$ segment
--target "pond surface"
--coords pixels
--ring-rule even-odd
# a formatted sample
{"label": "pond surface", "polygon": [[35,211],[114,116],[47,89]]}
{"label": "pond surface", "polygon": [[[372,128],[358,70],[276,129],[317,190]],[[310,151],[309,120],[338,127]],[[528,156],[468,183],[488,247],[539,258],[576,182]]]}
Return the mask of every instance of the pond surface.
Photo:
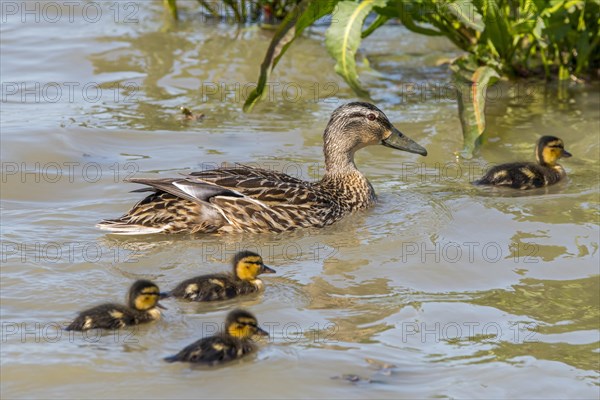
{"label": "pond surface", "polygon": [[[377,146],[358,152],[357,165],[369,177],[379,196],[378,206],[327,228],[275,235],[114,237],[94,228],[102,218],[119,216],[142,196],[125,177],[166,177],[235,161],[279,170],[311,181],[323,174],[322,132],[333,109],[355,97],[335,72],[324,47],[321,26],[296,42],[271,77],[271,91],[250,115],[241,112],[242,101],[254,81],[271,33],[253,26],[239,29],[209,21],[192,10],[195,2],[185,3],[182,22],[171,23],[158,2],[103,3],[75,2],[72,22],[66,5],[60,17],[42,1],[34,13],[2,8],[2,141],[1,398],[433,398],[593,398],[599,396],[599,247],[600,102],[598,85],[546,86],[540,83],[504,83],[490,90],[487,143],[470,161],[455,158],[463,140],[445,61],[458,55],[447,41],[413,35],[397,25],[383,28],[363,44],[371,68],[362,67],[361,77],[376,103],[402,131],[429,150],[426,158]],[[164,290],[193,275],[227,269],[232,255],[241,249],[258,250],[278,274],[265,277],[266,292],[236,301],[204,305],[167,301],[163,321],[113,334],[70,335],[57,329],[70,321],[82,309],[103,301],[121,301],[133,279],[154,279]],[[161,359],[214,330],[233,306],[247,307],[272,334],[255,356],[229,366],[208,370],[164,363]],[[491,164],[533,158],[533,144],[542,133],[561,136],[573,157],[563,162],[569,179],[555,186],[526,194],[478,189],[469,184]],[[205,116],[199,121],[181,120],[180,105]]]}

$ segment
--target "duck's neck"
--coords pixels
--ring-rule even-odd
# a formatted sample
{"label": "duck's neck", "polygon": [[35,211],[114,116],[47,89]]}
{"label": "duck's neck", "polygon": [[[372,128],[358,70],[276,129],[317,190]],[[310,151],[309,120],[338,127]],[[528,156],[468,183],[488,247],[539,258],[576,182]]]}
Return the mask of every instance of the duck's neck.
{"label": "duck's neck", "polygon": [[161,312],[159,308],[158,307],[154,307],[144,312],[150,320],[156,320],[160,319],[161,315]]}
{"label": "duck's neck", "polygon": [[369,207],[375,203],[376,199],[376,195],[372,186],[368,180],[357,168],[354,162],[354,151],[340,151],[337,149],[329,149],[325,147],[325,173],[319,184],[322,188],[334,194],[338,199],[343,200],[342,204],[346,205],[350,209],[357,209]]}
{"label": "duck's neck", "polygon": [[537,158],[537,161],[540,166],[552,168],[556,165],[555,163],[551,163],[547,162],[542,158]]}
{"label": "duck's neck", "polygon": [[552,165],[547,165],[547,166],[555,171],[559,174],[560,178],[564,178],[566,175],[566,173],[564,169],[560,164],[556,163]]}
{"label": "duck's neck", "polygon": [[350,150],[346,151],[334,148],[329,148],[326,146],[324,150],[325,160],[325,175],[329,175],[344,174],[356,172],[360,173],[357,168],[354,161],[354,151]]}
{"label": "duck's neck", "polygon": [[564,168],[559,164],[556,161],[548,162],[542,158],[538,158],[538,162],[540,166],[551,169],[552,170],[556,172],[563,178],[566,174]]}

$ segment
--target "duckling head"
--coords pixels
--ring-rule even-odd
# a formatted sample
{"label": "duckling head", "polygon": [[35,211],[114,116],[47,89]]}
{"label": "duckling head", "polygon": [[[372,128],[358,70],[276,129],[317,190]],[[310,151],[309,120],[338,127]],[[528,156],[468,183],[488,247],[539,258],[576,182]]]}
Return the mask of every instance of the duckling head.
{"label": "duckling head", "polygon": [[147,280],[137,280],[131,287],[128,293],[127,303],[129,307],[141,311],[146,311],[157,307],[165,309],[165,307],[161,306],[158,302],[162,295],[159,290],[158,286],[152,282]]}
{"label": "duckling head", "polygon": [[556,165],[557,160],[563,157],[567,158],[572,156],[572,154],[565,150],[563,141],[560,138],[552,136],[543,136],[538,141],[536,147],[536,158],[539,164],[544,165],[552,166]]}
{"label": "duckling head", "polygon": [[241,309],[237,309],[229,313],[225,322],[226,331],[229,335],[243,340],[245,339],[249,339],[255,336],[269,336],[267,332],[260,328],[256,319],[251,313]]}
{"label": "duckling head", "polygon": [[234,275],[240,279],[251,282],[256,280],[257,276],[264,273],[275,273],[276,271],[264,264],[261,256],[256,253],[248,251],[243,251],[238,253],[237,253],[233,260]]}
{"label": "duckling head", "polygon": [[363,102],[353,102],[338,107],[333,113],[324,132],[324,149],[326,166],[327,170],[344,167],[349,163],[353,164],[354,153],[358,150],[369,145],[381,144],[388,147],[426,156],[427,150],[421,146],[395,128],[384,113],[372,104]]}

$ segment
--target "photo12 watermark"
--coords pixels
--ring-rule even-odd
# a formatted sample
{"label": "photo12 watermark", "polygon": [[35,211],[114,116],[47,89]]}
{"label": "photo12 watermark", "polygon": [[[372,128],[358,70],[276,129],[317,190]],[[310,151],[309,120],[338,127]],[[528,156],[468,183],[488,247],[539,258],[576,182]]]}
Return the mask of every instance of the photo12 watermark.
{"label": "photo12 watermark", "polygon": [[[290,103],[330,103],[335,104],[340,100],[336,97],[339,91],[339,85],[335,82],[284,82],[270,81],[265,83],[265,88],[261,101],[275,103],[285,102]],[[250,94],[257,86],[257,82],[240,82],[220,81],[216,82],[206,81],[201,84],[199,89],[200,101],[204,103],[211,102],[219,102],[242,103],[246,101]]]}
{"label": "photo12 watermark", "polygon": [[532,243],[513,243],[503,244],[493,241],[485,242],[469,241],[461,242],[449,241],[443,242],[441,241],[433,243],[429,241],[416,242],[414,241],[405,241],[400,244],[400,262],[405,263],[411,261],[415,261],[425,264],[429,263],[442,264],[469,263],[473,264],[478,262],[495,263],[509,259],[516,263],[523,263],[527,264],[540,262],[539,253],[539,245]]}
{"label": "photo12 watermark", "polygon": [[25,162],[8,161],[0,163],[1,177],[2,184],[11,183],[73,183],[77,182],[94,183],[100,182],[103,178],[107,178],[116,183],[122,182],[134,176],[140,169],[137,163],[130,161],[122,163],[117,162],[107,165],[96,162],[62,161],[60,162],[53,161],[45,162]]}
{"label": "photo12 watermark", "polygon": [[462,84],[454,82],[448,82],[429,80],[424,81],[404,82],[391,90],[397,94],[400,98],[401,103],[441,103],[448,102],[453,103],[457,101],[459,94],[464,99],[471,102],[474,100],[474,95],[479,92],[476,89],[480,86],[485,97],[486,104],[492,104],[495,102],[505,102],[509,101],[513,104],[525,105],[534,103],[538,101],[538,96],[544,93],[544,86],[539,83],[523,82],[513,83],[487,84],[481,85],[476,83]]}
{"label": "photo12 watermark", "polygon": [[2,103],[82,103],[136,103],[140,89],[138,84],[134,82],[118,82],[106,84],[95,82],[78,82],[74,81],[56,82],[16,81],[3,81],[0,86],[1,98]]}
{"label": "photo12 watermark", "polygon": [[1,260],[3,264],[10,263],[44,264],[42,265],[80,262],[93,263],[110,263],[114,264],[129,263],[137,263],[140,255],[141,251],[131,244],[123,243],[115,243],[110,245],[102,244],[93,241],[87,242],[14,242],[5,240],[0,244],[1,250]]}
{"label": "photo12 watermark", "polygon": [[48,1],[10,1],[2,0],[0,4],[0,17],[3,24],[21,23],[26,24],[50,24],[65,23],[69,24],[82,23],[98,23],[104,20],[109,20],[116,23],[137,24],[140,20],[140,2],[128,1],[86,1],[82,0]]}
{"label": "photo12 watermark", "polygon": [[1,325],[0,343],[12,342],[29,343],[55,343],[65,341],[72,343],[76,342],[97,343],[102,342],[106,343],[110,342],[126,344],[134,344],[139,343],[138,335],[139,326],[135,325],[122,329],[93,329],[82,331],[70,331],[64,330],[69,326],[70,322],[12,322],[4,321]]}
{"label": "photo12 watermark", "polygon": [[484,341],[488,343],[499,343],[503,341],[507,341],[519,344],[529,342],[537,342],[536,336],[538,328],[537,324],[531,323],[508,323],[468,321],[456,322],[414,322],[400,322],[401,339],[402,343],[409,343],[413,342],[424,343],[432,343],[466,341]]}

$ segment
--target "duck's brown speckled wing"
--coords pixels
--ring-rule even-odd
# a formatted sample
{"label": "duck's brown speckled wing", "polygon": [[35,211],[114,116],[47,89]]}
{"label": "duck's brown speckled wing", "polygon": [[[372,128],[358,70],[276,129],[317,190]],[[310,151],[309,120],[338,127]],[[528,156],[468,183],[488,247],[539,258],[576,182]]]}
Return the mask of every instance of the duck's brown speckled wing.
{"label": "duck's brown speckled wing", "polygon": [[163,359],[168,362],[186,362],[208,364],[212,365],[230,361],[237,359],[253,351],[256,348],[250,340],[243,341],[233,337],[225,335],[218,335],[199,340],[189,345],[175,355]]}
{"label": "duck's brown speckled wing", "polygon": [[151,186],[145,190],[155,191],[138,203],[126,215],[114,220],[106,220],[97,225],[101,228],[124,234],[149,233],[204,232],[202,233],[237,231],[256,232],[279,232],[300,227],[315,226],[323,226],[331,220],[328,214],[337,212],[335,199],[321,190],[317,190],[313,184],[273,171],[239,165],[234,167],[196,172],[179,178],[155,179],[132,179],[128,181]]}

